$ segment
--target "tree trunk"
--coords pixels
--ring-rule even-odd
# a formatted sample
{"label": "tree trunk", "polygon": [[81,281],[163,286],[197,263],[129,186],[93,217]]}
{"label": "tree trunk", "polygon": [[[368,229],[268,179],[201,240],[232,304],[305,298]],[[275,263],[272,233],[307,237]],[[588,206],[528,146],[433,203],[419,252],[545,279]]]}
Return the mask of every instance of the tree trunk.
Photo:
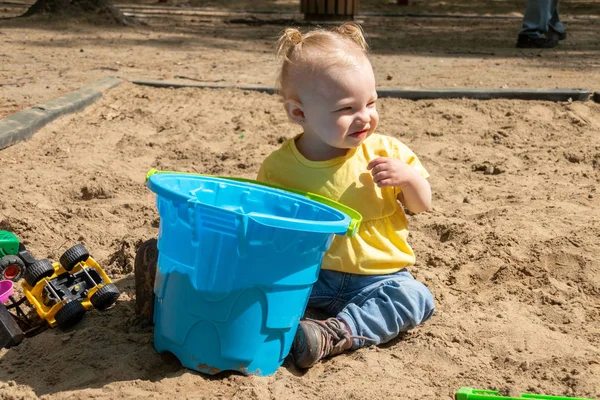
{"label": "tree trunk", "polygon": [[68,17],[73,17],[88,18],[96,21],[107,22],[122,25],[139,25],[134,19],[127,17],[120,11],[106,0],[37,0],[21,17],[27,17],[40,14],[53,15],[58,15]]}

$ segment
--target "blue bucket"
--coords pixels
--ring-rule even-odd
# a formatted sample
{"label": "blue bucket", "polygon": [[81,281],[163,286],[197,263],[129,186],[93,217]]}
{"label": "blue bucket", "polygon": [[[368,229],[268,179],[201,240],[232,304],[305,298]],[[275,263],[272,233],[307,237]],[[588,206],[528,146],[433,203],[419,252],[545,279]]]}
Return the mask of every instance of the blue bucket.
{"label": "blue bucket", "polygon": [[288,354],[300,319],[305,310],[313,284],[317,279],[322,258],[336,234],[346,234],[352,220],[347,214],[333,207],[290,192],[250,183],[205,176],[175,173],[162,173],[149,176],[147,186],[157,194],[157,205],[160,217],[160,226],[158,242],[159,256],[155,288],[156,299],[154,313],[155,332],[154,345],[157,352],[172,352],[185,367],[213,375],[223,370],[235,370],[247,374],[268,375],[275,372]]}

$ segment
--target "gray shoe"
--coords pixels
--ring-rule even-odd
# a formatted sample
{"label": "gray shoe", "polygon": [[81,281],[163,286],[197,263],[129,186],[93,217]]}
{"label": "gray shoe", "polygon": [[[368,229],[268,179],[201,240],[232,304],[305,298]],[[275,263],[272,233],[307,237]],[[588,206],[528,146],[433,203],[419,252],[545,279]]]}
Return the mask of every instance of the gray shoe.
{"label": "gray shoe", "polygon": [[331,317],[323,321],[307,319],[300,321],[292,346],[291,354],[297,367],[302,368],[309,368],[316,364],[321,359],[343,353],[345,351],[350,349],[352,345],[352,337],[344,322],[336,318]]}
{"label": "gray shoe", "polygon": [[149,324],[153,324],[154,297],[154,284],[156,275],[158,256],[157,239],[151,239],[141,244],[137,251],[134,264],[134,270],[136,294],[136,311],[141,321]]}

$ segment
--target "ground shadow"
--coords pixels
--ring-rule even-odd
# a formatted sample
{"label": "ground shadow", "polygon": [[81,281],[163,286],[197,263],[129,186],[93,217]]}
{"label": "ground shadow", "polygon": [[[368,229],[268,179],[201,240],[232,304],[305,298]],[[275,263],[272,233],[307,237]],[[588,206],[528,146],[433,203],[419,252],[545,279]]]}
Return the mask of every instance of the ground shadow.
{"label": "ground shadow", "polygon": [[129,277],[115,282],[122,294],[121,298],[115,306],[102,313],[95,310],[88,311],[84,319],[69,330],[49,329],[33,337],[26,339],[21,344],[6,351],[1,358],[0,381],[6,382],[13,381],[19,385],[29,386],[39,396],[65,391],[95,388],[100,388],[112,382],[137,380],[158,381],[169,375],[182,373],[186,371],[174,356],[160,355],[152,347],[153,329],[137,322],[134,313],[134,302],[129,300],[132,289],[132,278]]}
{"label": "ground shadow", "polygon": [[[524,2],[520,0],[500,0],[490,1],[480,0],[470,1],[448,0],[410,0],[399,5],[397,0],[360,0],[359,15],[388,14],[467,14],[490,15],[510,15],[519,14],[524,11]],[[300,13],[300,0],[168,0],[161,2],[154,0],[119,0],[110,2],[120,8],[129,6],[160,7],[174,7],[179,9],[200,8],[217,11],[234,12],[244,11],[248,12],[295,13]],[[561,11],[564,15],[587,15],[598,13],[598,0],[580,0],[560,3]],[[0,2],[0,6],[8,7],[29,6],[33,4],[34,0],[9,0]]]}
{"label": "ground shadow", "polygon": [[[140,321],[135,314],[134,288],[133,277],[129,276],[115,282],[122,294],[120,299],[116,305],[103,313],[93,310],[88,312],[82,321],[69,330],[48,329],[33,337],[27,339],[19,345],[7,350],[0,359],[3,367],[0,371],[0,381],[6,382],[13,381],[19,385],[29,386],[39,396],[55,394],[59,392],[103,387],[114,382],[139,380],[151,382],[190,373],[208,380],[222,380],[234,375],[244,376],[238,371],[223,371],[214,375],[206,375],[183,367],[176,356],[168,352],[158,355],[153,346],[153,326]],[[295,376],[302,376],[307,371],[299,370],[288,355],[282,366]],[[69,371],[63,374],[56,371]]]}
{"label": "ground shadow", "polygon": [[[521,24],[520,18],[485,19],[481,18],[417,18],[411,17],[395,18],[369,17],[362,22],[373,55],[405,55],[479,59],[518,58],[532,58],[537,60],[532,67],[549,67],[552,58],[560,57],[561,67],[583,70],[591,68],[595,65],[600,49],[598,45],[598,34],[600,30],[596,20],[565,21],[569,34],[568,40],[552,51],[515,49],[516,37]],[[141,34],[141,38],[121,37],[107,38],[94,34],[95,27],[68,26],[76,32],[81,33],[81,37],[58,37],[51,40],[30,40],[26,42],[29,47],[70,49],[74,46],[102,48],[110,48],[115,45],[129,47],[141,46],[154,48],[158,50],[183,48],[190,51],[200,51],[207,48],[238,51],[257,55],[273,51],[272,45],[283,29],[289,26],[306,27],[302,21],[290,19],[230,18],[204,19],[197,17],[171,15],[158,18],[149,18],[147,32],[153,35],[144,35],[144,28],[135,30]],[[31,23],[25,20],[12,20],[5,28],[31,28]],[[38,23],[35,29],[54,30],[58,29],[56,22]]]}

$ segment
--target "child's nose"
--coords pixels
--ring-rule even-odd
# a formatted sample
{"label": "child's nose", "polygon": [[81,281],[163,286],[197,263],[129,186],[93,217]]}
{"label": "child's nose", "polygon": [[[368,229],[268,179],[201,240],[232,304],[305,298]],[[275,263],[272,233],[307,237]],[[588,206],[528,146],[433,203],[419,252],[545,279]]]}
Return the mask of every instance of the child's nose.
{"label": "child's nose", "polygon": [[357,120],[361,122],[362,123],[366,123],[370,121],[370,114],[368,109],[366,108],[362,108],[364,109],[361,109],[357,116]]}

